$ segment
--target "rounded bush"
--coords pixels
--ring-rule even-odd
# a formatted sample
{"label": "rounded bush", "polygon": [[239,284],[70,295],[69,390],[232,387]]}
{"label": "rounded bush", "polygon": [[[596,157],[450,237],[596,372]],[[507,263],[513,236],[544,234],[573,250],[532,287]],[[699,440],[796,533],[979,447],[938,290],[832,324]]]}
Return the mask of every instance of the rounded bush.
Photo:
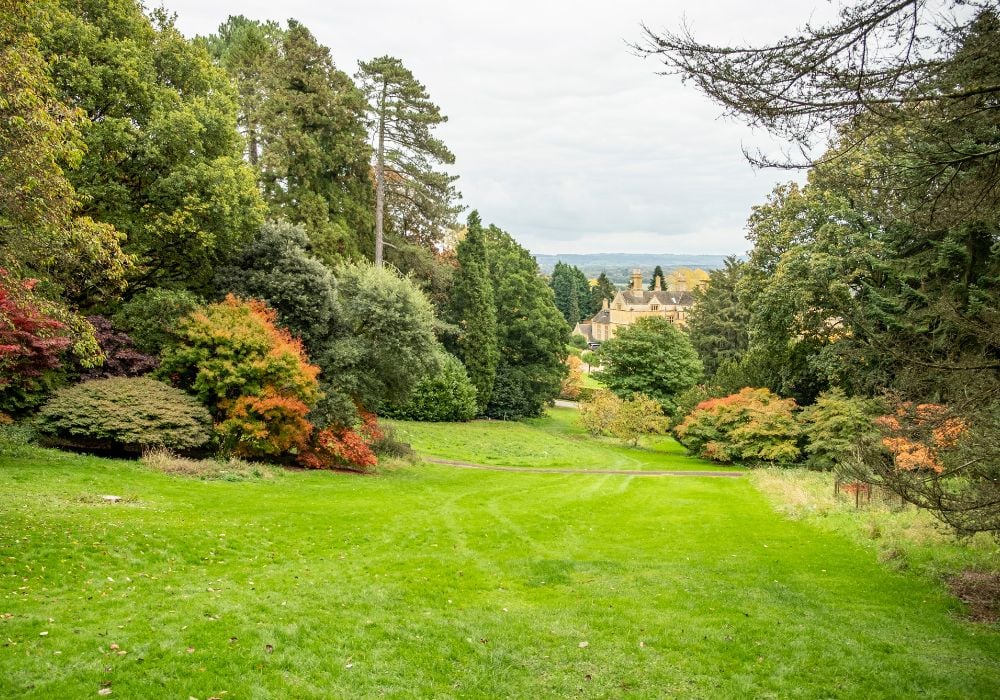
{"label": "rounded bush", "polygon": [[212,437],[212,421],[209,412],[194,399],[178,389],[147,377],[117,378],[89,381],[59,390],[41,409],[36,420],[37,431],[51,443],[62,446],[106,451],[140,452],[151,447],[165,447],[175,451],[191,450],[206,445]]}
{"label": "rounded bush", "polygon": [[406,404],[399,408],[386,409],[393,417],[411,420],[431,422],[452,422],[472,420],[476,413],[476,390],[470,380],[462,363],[453,355],[444,355],[440,360],[440,370],[435,374],[419,381]]}

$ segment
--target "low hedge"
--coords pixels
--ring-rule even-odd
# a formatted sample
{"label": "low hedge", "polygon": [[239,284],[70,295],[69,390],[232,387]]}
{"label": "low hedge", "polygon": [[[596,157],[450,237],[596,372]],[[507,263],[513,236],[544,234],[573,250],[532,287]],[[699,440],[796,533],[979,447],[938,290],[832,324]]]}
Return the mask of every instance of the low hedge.
{"label": "low hedge", "polygon": [[61,389],[43,406],[35,420],[37,430],[48,444],[79,449],[114,452],[139,453],[148,448],[163,447],[179,452],[189,451],[206,446],[212,438],[212,420],[209,412],[192,397],[165,383],[146,377],[117,378],[88,381]]}

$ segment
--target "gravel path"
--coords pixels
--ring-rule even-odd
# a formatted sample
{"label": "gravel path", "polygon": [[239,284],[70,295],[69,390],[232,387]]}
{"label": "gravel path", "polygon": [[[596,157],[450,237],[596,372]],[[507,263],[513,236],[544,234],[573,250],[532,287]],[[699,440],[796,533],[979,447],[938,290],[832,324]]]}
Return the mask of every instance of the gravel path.
{"label": "gravel path", "polygon": [[722,471],[666,470],[621,470],[599,469],[545,468],[517,467],[475,464],[466,462],[426,457],[420,457],[423,461],[434,464],[469,469],[511,472],[547,473],[568,474],[604,474],[638,476],[661,476],[738,478],[744,476],[746,472]]}

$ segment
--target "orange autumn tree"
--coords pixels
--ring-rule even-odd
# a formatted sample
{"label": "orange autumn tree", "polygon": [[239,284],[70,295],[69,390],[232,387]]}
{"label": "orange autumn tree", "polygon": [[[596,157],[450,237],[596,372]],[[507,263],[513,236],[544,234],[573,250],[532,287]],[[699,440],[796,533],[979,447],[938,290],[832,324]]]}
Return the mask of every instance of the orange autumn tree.
{"label": "orange autumn tree", "polygon": [[306,415],[320,396],[317,377],[320,369],[310,364],[300,342],[277,324],[275,312],[258,300],[243,301],[229,294],[226,299],[193,312],[179,324],[177,341],[164,352],[159,375],[196,396],[209,408],[216,420],[216,428],[225,446],[243,457],[296,455],[308,448],[313,428]]}
{"label": "orange autumn tree", "polygon": [[941,451],[954,447],[967,427],[963,420],[951,414],[947,407],[937,404],[914,404],[909,401],[900,404],[894,413],[880,417],[874,422],[883,434],[881,443],[891,454],[896,468],[905,471],[929,470],[938,473],[942,473]]}

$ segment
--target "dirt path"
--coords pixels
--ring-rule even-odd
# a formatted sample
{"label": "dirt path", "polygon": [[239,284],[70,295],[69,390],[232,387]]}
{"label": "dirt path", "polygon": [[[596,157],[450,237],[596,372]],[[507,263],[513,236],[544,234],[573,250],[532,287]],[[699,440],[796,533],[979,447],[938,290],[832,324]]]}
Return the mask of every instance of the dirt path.
{"label": "dirt path", "polygon": [[434,464],[469,469],[511,472],[547,473],[568,474],[583,474],[643,476],[713,477],[736,478],[744,476],[745,472],[720,471],[670,470],[620,470],[598,469],[544,468],[518,467],[475,464],[466,462],[426,457],[420,457],[423,461]]}

